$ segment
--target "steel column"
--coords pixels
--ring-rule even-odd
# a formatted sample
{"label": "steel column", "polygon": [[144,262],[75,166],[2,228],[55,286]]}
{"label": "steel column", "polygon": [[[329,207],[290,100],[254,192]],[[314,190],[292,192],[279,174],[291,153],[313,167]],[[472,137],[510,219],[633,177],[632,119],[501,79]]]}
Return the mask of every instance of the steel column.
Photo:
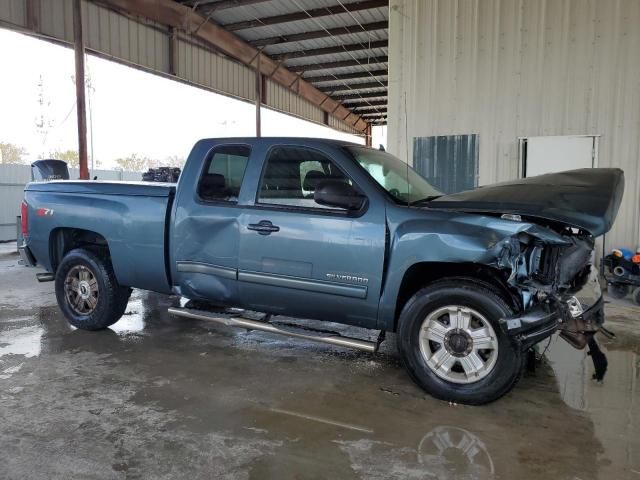
{"label": "steel column", "polygon": [[178,50],[177,46],[178,36],[177,28],[173,27],[169,27],[169,74],[176,76],[177,74],[177,68],[178,62],[177,58]]}
{"label": "steel column", "polygon": [[73,0],[73,19],[75,62],[75,74],[77,117],[78,143],[79,161],[80,179],[88,180],[89,176],[87,156],[87,132],[85,94],[85,80],[84,47],[82,25],[81,0]]}
{"label": "steel column", "polygon": [[255,80],[255,87],[256,109],[256,137],[261,137],[261,116],[262,94],[262,76],[260,67],[261,59],[260,53],[257,58],[257,64]]}

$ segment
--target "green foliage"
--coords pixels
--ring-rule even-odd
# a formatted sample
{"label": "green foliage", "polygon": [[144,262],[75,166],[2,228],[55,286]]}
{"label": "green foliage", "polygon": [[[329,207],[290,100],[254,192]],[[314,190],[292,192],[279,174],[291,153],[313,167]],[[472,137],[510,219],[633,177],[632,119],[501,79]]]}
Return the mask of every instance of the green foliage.
{"label": "green foliage", "polygon": [[127,171],[137,171],[141,172],[146,170],[151,164],[151,160],[147,157],[134,153],[124,158],[120,158],[115,160],[116,163],[120,169]]}
{"label": "green foliage", "polygon": [[77,150],[70,150],[60,151],[56,150],[49,153],[49,157],[53,159],[62,160],[66,162],[70,168],[79,168],[79,154]]}
{"label": "green foliage", "polygon": [[182,168],[185,163],[185,158],[177,155],[172,155],[167,157],[163,160],[150,160],[149,167],[155,168],[160,167],[177,167]]}
{"label": "green foliage", "polygon": [[143,155],[134,153],[124,158],[115,159],[115,161],[118,166],[117,168],[125,171],[145,171],[149,168],[168,167],[184,167],[185,159],[176,155],[166,157],[164,160],[152,159]]}
{"label": "green foliage", "polygon": [[19,164],[23,163],[23,156],[27,153],[25,149],[11,143],[5,142],[0,142],[0,164]]}

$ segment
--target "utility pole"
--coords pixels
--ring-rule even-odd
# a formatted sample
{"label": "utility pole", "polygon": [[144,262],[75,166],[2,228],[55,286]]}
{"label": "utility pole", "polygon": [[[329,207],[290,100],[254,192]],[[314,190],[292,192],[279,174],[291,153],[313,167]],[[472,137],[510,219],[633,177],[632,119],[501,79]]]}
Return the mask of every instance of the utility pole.
{"label": "utility pole", "polygon": [[84,47],[82,25],[81,0],[73,0],[73,19],[75,62],[75,76],[77,115],[78,144],[80,179],[89,180],[87,152],[87,128],[85,98],[85,78]]}

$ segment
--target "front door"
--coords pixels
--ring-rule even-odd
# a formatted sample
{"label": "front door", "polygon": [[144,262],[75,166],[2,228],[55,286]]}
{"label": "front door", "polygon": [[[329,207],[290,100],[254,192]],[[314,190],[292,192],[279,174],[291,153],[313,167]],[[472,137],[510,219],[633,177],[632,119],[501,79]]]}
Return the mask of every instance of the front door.
{"label": "front door", "polygon": [[358,212],[323,206],[315,203],[313,196],[316,185],[324,180],[346,181],[358,188],[345,170],[327,153],[314,149],[297,146],[276,145],[269,150],[258,185],[255,205],[244,209],[239,221],[240,231],[239,278],[243,304],[257,310],[329,321],[333,320],[369,327],[375,326],[382,274],[385,243],[384,207],[377,202],[365,202],[365,206]]}

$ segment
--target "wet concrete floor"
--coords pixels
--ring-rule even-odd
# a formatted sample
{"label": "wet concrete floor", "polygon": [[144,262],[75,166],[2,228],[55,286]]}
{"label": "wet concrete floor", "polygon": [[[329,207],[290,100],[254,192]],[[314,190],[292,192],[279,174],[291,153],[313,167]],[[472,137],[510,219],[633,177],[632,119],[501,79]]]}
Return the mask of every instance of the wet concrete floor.
{"label": "wet concrete floor", "polygon": [[125,317],[107,332],[84,332],[70,327],[56,306],[52,283],[37,284],[34,270],[22,267],[8,245],[0,245],[0,479],[60,478],[124,478],[343,479],[640,479],[640,412],[639,399],[640,310],[630,303],[608,304],[609,327],[619,335],[616,341],[600,339],[609,359],[609,373],[603,386],[591,381],[592,365],[587,356],[554,338],[547,353],[547,361],[523,379],[510,395],[486,407],[468,407],[436,401],[414,386],[399,364],[392,335],[378,355],[254,332],[228,329],[204,322],[169,317],[165,309],[180,299],[135,290]]}

